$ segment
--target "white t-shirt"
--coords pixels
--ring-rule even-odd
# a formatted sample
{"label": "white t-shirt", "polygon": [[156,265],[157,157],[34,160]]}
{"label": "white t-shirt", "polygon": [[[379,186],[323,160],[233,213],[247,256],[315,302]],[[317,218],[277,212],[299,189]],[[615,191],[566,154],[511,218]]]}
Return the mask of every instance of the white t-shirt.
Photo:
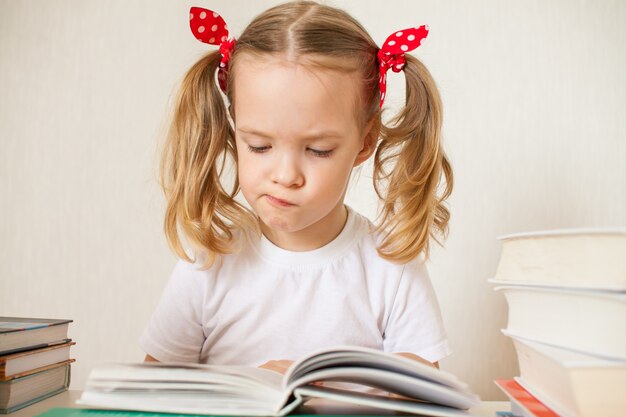
{"label": "white t-shirt", "polygon": [[308,352],[329,346],[350,345],[369,347],[391,352],[411,352],[434,363],[448,355],[450,351],[439,308],[426,268],[419,259],[400,265],[382,259],[376,252],[376,236],[371,232],[372,222],[348,207],[348,218],[342,231],[334,240],[319,249],[303,252],[293,252],[277,247],[264,237],[245,245],[240,252],[224,256],[206,271],[199,270],[199,265],[178,261],[152,318],[140,339],[140,346],[144,351],[158,360],[258,366],[270,360],[296,360]]}

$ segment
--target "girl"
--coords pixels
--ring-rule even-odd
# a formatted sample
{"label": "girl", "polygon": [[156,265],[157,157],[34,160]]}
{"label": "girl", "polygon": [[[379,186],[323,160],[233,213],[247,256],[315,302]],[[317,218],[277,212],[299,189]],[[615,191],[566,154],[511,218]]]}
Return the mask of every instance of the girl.
{"label": "girl", "polygon": [[[426,27],[395,32],[380,49],[360,24],[343,11],[308,1],[281,4],[256,17],[237,40],[228,38],[227,27],[219,14],[192,7],[189,25],[198,39],[221,47],[207,54],[188,71],[181,85],[162,161],[162,183],[167,201],[165,231],[170,246],[180,258],[158,306],[140,341],[148,360],[179,361],[260,366],[282,372],[294,360],[312,350],[333,345],[355,345],[381,349],[435,365],[450,352],[438,305],[424,263],[428,256],[430,238],[446,234],[449,213],[442,204],[452,190],[452,171],[440,145],[441,103],[435,84],[424,64],[404,52],[414,49],[427,34]],[[343,203],[352,169],[374,156],[374,188],[382,202],[377,226]],[[385,94],[387,69],[405,72],[407,102],[389,126],[380,121]],[[232,162],[238,174],[230,190],[222,182]],[[234,199],[240,190],[249,206]],[[184,251],[183,238],[192,253]]]}

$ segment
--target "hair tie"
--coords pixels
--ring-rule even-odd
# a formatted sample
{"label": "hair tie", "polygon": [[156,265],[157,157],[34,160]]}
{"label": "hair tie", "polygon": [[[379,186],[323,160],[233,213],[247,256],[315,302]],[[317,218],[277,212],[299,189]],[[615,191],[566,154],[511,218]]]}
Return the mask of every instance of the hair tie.
{"label": "hair tie", "polygon": [[204,43],[215,45],[219,45],[219,49],[222,57],[219,67],[218,76],[218,80],[221,90],[226,92],[228,65],[229,60],[236,42],[236,38],[228,39],[228,28],[223,18],[217,13],[210,10],[198,7],[190,7],[190,28],[194,36],[199,40]]}
{"label": "hair tie", "polygon": [[423,39],[427,37],[428,33],[428,26],[423,25],[418,28],[413,28],[401,30],[394,33],[388,37],[383,45],[379,50],[377,56],[378,56],[380,76],[379,82],[380,96],[380,108],[382,108],[386,93],[386,74],[388,69],[392,69],[396,73],[402,70],[406,62],[405,53],[413,50],[420,46]]}

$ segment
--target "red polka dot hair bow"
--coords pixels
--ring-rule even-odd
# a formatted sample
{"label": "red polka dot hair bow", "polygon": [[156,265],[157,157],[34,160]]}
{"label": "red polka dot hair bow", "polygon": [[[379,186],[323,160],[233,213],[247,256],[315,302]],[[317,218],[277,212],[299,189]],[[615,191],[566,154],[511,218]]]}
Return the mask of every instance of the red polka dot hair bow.
{"label": "red polka dot hair bow", "polygon": [[386,74],[388,69],[392,69],[396,73],[401,71],[405,64],[405,53],[413,50],[420,46],[423,39],[427,37],[428,33],[428,28],[425,24],[417,28],[405,29],[394,33],[388,37],[383,45],[378,52],[378,57],[380,76],[379,82],[380,96],[380,108],[382,108],[386,94],[386,82],[387,78]]}
{"label": "red polka dot hair bow", "polygon": [[236,41],[235,38],[228,39],[228,28],[223,18],[217,13],[207,9],[196,7],[190,8],[190,27],[193,34],[197,39],[204,43],[215,45],[219,45],[219,49],[222,57],[218,74],[218,81],[221,89],[226,92],[226,82],[228,70],[228,62]]}

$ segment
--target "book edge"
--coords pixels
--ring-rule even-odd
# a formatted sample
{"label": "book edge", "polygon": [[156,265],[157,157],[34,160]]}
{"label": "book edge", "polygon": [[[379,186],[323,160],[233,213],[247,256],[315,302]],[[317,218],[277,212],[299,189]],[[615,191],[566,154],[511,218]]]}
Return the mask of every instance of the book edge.
{"label": "book edge", "polygon": [[505,292],[508,290],[515,291],[522,291],[539,292],[555,294],[565,294],[575,296],[585,296],[612,299],[610,300],[621,302],[626,302],[626,291],[607,291],[595,289],[571,288],[547,286],[517,285],[494,280],[488,280],[492,283],[497,285],[493,289],[494,291]]}
{"label": "book edge", "polygon": [[41,326],[29,328],[8,329],[0,327],[0,335],[18,332],[23,332],[31,330],[35,330],[47,327],[51,327],[61,325],[73,323],[73,319],[44,319],[32,318],[10,317],[0,317],[0,322],[4,321],[11,322],[11,319],[19,319],[12,322],[27,322],[31,321],[34,323],[41,323]]}
{"label": "book edge", "polygon": [[530,393],[514,379],[500,379],[498,380],[494,380],[494,382],[499,389],[507,396],[510,402],[516,404],[520,408],[526,413],[530,415],[535,415],[518,397],[511,392],[509,390],[507,387],[509,383],[514,383],[518,386],[517,389],[521,389],[535,401],[545,408],[545,412],[551,413],[551,417],[559,417],[556,413],[544,404],[537,398]]}
{"label": "book edge", "polygon": [[501,279],[493,278],[487,279],[487,282],[500,286],[507,286],[543,289],[566,290],[582,292],[583,291],[611,293],[622,294],[626,292],[626,286],[620,285],[610,285],[596,286],[576,284],[570,284],[566,285],[554,283],[546,283],[538,281],[525,281]]}
{"label": "book edge", "polygon": [[626,228],[618,227],[612,228],[582,228],[560,229],[552,229],[535,231],[511,233],[497,236],[497,240],[505,241],[517,239],[544,237],[574,236],[579,235],[591,235],[595,236],[600,235],[611,235],[626,236]]}
{"label": "book edge", "polygon": [[0,409],[0,413],[5,414],[9,414],[41,401],[61,393],[67,391],[70,385],[71,381],[71,364],[66,364],[67,368],[66,373],[65,382],[62,388],[52,391],[49,393],[27,401],[23,403],[15,405],[10,408]]}

